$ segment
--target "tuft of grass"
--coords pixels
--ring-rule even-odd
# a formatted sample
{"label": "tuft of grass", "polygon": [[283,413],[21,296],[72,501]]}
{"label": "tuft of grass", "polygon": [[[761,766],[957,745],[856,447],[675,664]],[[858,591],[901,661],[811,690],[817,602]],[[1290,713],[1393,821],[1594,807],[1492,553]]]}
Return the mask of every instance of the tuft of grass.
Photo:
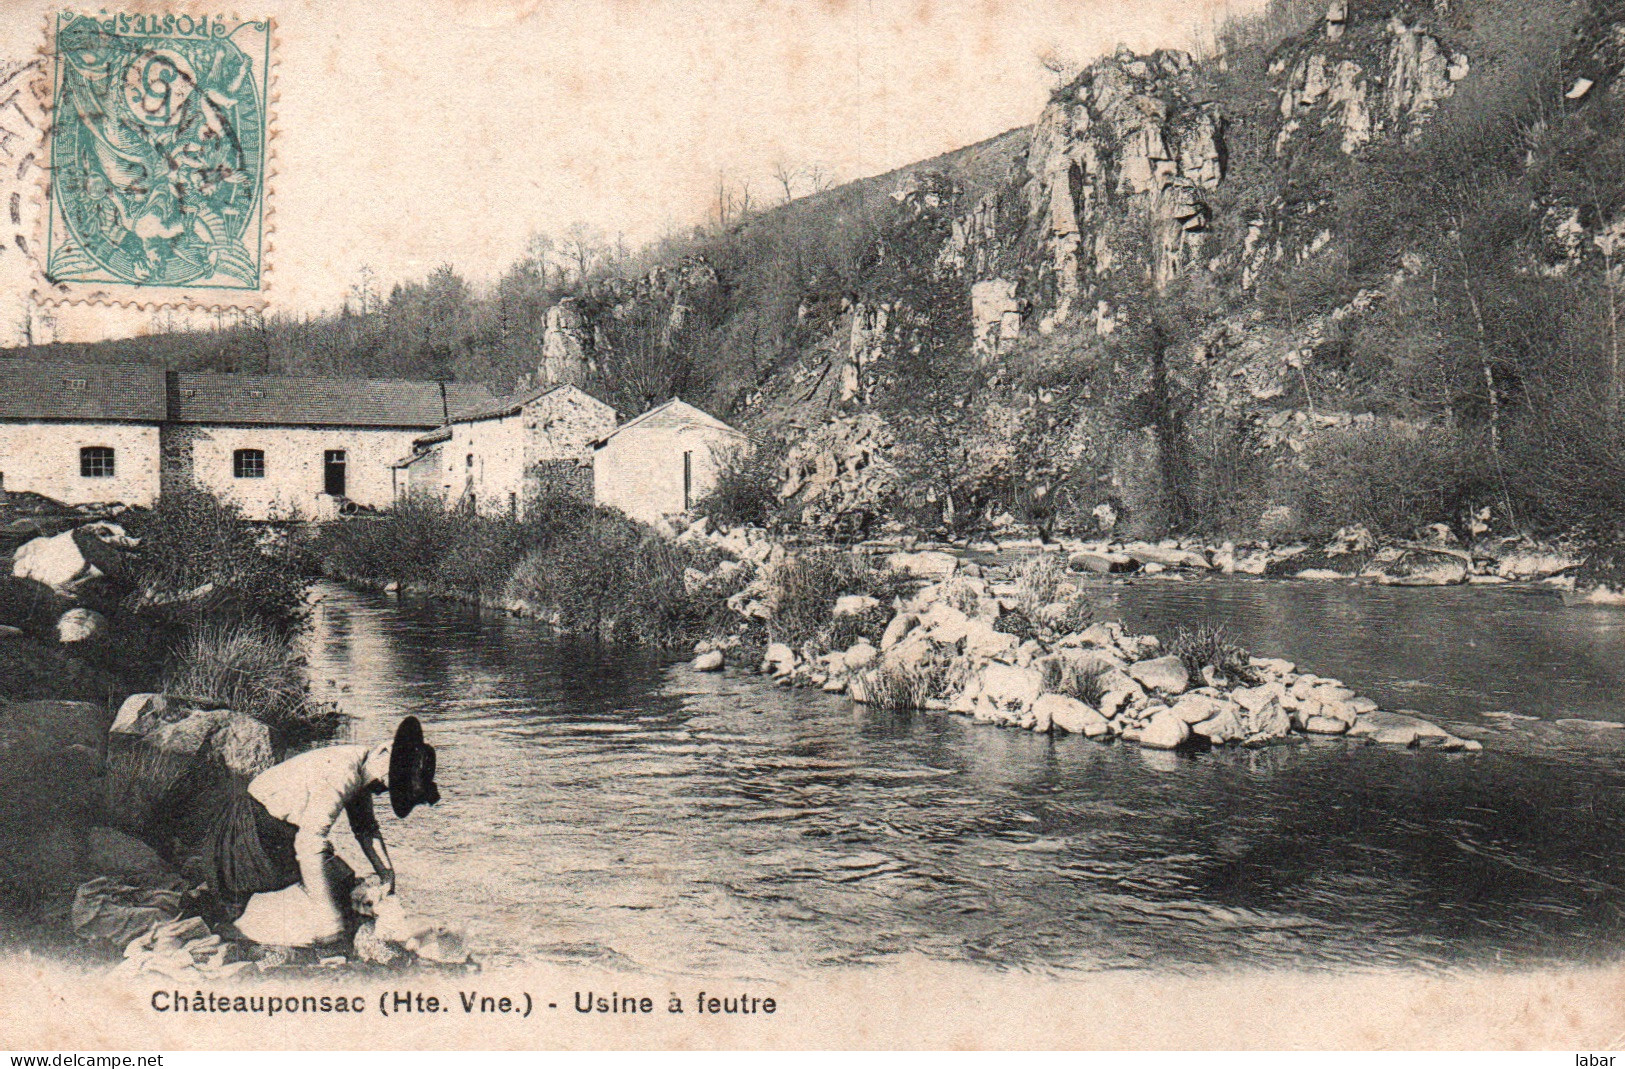
{"label": "tuft of grass", "polygon": [[1039,553],[1024,560],[1019,567],[1016,578],[1017,597],[1022,607],[1030,615],[1036,616],[1039,610],[1053,602],[1067,574],[1067,567],[1059,553]]}
{"label": "tuft of grass", "polygon": [[338,725],[339,713],[310,697],[303,662],[273,626],[258,620],[204,623],[188,633],[177,648],[165,676],[164,692],[196,704],[230,709],[261,721],[285,740],[329,738]]}
{"label": "tuft of grass", "polygon": [[1250,663],[1251,654],[1245,647],[1230,641],[1222,625],[1203,623],[1194,628],[1181,626],[1169,648],[1171,654],[1180,658],[1194,679],[1199,679],[1203,668],[1210,666],[1233,681],[1256,686],[1260,680]]}
{"label": "tuft of grass", "polygon": [[1045,692],[1058,694],[1074,698],[1095,709],[1099,708],[1106,693],[1102,683],[1109,669],[1080,670],[1073,664],[1061,658],[1051,658],[1043,663],[1043,688]]}
{"label": "tuft of grass", "polygon": [[928,661],[914,669],[895,665],[883,665],[871,674],[869,689],[869,704],[892,711],[924,710],[931,698],[942,692],[946,685],[948,665],[933,661]]}

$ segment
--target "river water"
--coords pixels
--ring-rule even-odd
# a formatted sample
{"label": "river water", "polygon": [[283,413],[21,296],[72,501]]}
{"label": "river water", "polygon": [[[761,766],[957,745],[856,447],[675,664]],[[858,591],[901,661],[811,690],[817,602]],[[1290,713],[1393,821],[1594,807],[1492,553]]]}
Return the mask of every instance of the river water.
{"label": "river water", "polygon": [[977,725],[959,717],[872,712],[833,695],[774,688],[757,679],[705,674],[643,654],[550,637],[542,626],[502,615],[322,587],[309,640],[313,685],[348,711],[356,741],[380,740],[406,712],[418,714],[438,752],[442,804],[384,824],[409,909],[464,927],[486,963],[568,963],[687,976],[784,978],[828,964],[884,963],[904,955],[1045,973],[1152,967],[1163,969],[1519,966],[1617,959],[1625,945],[1625,733],[1595,722],[1625,720],[1625,613],[1565,608],[1554,595],[1510,588],[1411,590],[1303,583],[1206,580],[1099,586],[1102,614],[1167,637],[1180,622],[1217,621],[1256,652],[1289,658],[1397,708],[1413,708],[1485,744],[1477,756],[1401,751],[1331,740],[1185,756]]}

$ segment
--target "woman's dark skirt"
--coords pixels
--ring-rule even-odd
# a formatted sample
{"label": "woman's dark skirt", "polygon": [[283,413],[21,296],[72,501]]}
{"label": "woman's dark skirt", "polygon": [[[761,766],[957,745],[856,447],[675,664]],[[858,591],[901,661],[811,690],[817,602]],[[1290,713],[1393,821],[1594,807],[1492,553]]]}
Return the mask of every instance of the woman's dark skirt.
{"label": "woman's dark skirt", "polygon": [[224,902],[243,903],[254,894],[280,890],[300,882],[301,875],[294,848],[297,827],[271,815],[262,804],[240,786],[232,795],[221,812],[210,836],[210,855],[214,876],[213,886],[217,897]]}

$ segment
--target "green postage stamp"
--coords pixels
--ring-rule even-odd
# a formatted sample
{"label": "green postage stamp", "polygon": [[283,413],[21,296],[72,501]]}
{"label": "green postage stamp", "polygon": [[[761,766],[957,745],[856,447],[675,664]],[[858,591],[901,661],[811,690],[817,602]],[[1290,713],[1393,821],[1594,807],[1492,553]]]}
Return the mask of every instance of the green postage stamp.
{"label": "green postage stamp", "polygon": [[161,305],[257,307],[265,288],[271,22],[182,14],[94,14],[58,13],[53,28],[48,217],[42,267],[49,299]]}

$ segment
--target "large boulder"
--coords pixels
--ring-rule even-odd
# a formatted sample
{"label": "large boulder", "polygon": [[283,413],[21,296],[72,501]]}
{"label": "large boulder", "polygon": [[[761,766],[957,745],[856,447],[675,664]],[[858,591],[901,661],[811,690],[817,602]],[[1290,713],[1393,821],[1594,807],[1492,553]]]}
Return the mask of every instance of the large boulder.
{"label": "large boulder", "polygon": [[912,613],[903,612],[893,617],[882,634],[880,646],[882,651],[890,649],[903,639],[919,622],[919,617]]}
{"label": "large boulder", "polygon": [[1178,695],[1186,690],[1190,682],[1188,669],[1179,657],[1171,655],[1137,662],[1129,666],[1128,674],[1148,690],[1154,690],[1170,695]]}
{"label": "large boulder", "polygon": [[1116,574],[1132,572],[1138,569],[1140,565],[1131,556],[1100,550],[1082,550],[1071,555],[1069,565],[1073,571],[1084,571],[1100,574]]}
{"label": "large boulder", "polygon": [[82,880],[96,873],[86,865],[91,848],[89,831],[96,822],[98,771],[103,759],[108,717],[102,705],[62,701],[0,702],[0,843],[4,844],[7,859],[0,869],[0,896],[14,903],[33,903],[46,907],[66,903]]}
{"label": "large boulder", "polygon": [[173,870],[148,844],[116,829],[97,825],[88,830],[86,869],[98,875],[123,878],[135,881],[158,881],[174,875]]}
{"label": "large boulder", "polygon": [[138,543],[116,524],[96,523],[49,537],[36,538],[22,545],[15,552],[12,571],[13,577],[37,581],[64,595],[72,596],[94,580],[110,574],[121,574],[127,570],[127,555]]}
{"label": "large boulder", "polygon": [[1042,694],[1043,682],[1041,674],[1030,668],[1020,668],[995,662],[983,669],[980,678],[980,693],[977,699],[977,717],[1001,723],[1019,723],[1029,715]]}
{"label": "large boulder", "polygon": [[793,649],[786,644],[774,642],[766,647],[760,669],[762,673],[777,676],[785,676],[794,671],[797,663],[797,657]]}
{"label": "large boulder", "polygon": [[696,671],[709,672],[722,671],[725,660],[723,651],[714,649],[698,655],[691,664]]}
{"label": "large boulder", "polygon": [[274,764],[274,752],[268,727],[258,719],[235,713],[209,739],[207,744],[209,756],[218,761],[230,772],[245,779],[250,779]]}
{"label": "large boulder", "polygon": [[1477,741],[1457,738],[1442,728],[1415,715],[1399,712],[1376,711],[1360,715],[1347,733],[1349,737],[1366,739],[1375,743],[1408,747],[1438,748],[1447,750],[1476,751],[1483,748]]}
{"label": "large boulder", "polygon": [[963,652],[974,661],[984,661],[1007,658],[1017,649],[1018,641],[1015,636],[997,630],[985,620],[978,619],[967,622],[963,641]]}
{"label": "large boulder", "polygon": [[1123,547],[1123,554],[1142,565],[1157,564],[1164,568],[1184,568],[1207,570],[1212,567],[1205,555],[1192,551],[1173,547],[1153,545],[1137,541]]}
{"label": "large boulder", "polygon": [[863,595],[842,595],[836,599],[832,611],[832,616],[859,616],[880,606],[879,600],[871,596]]}
{"label": "large boulder", "polygon": [[861,639],[841,655],[841,667],[848,671],[859,671],[871,667],[880,657],[879,651],[866,640]]}
{"label": "large boulder", "polygon": [[1190,725],[1192,733],[1206,737],[1213,746],[1245,739],[1249,733],[1243,719],[1244,715],[1240,708],[1232,703],[1227,703],[1210,718]]}
{"label": "large boulder", "polygon": [[1053,729],[1093,738],[1109,734],[1110,727],[1106,719],[1085,703],[1069,696],[1052,693],[1041,695],[1034,705],[1034,710],[1039,720],[1048,722]]}
{"label": "large boulder", "polygon": [[1373,560],[1373,566],[1361,574],[1374,578],[1381,584],[1400,586],[1441,586],[1465,583],[1471,568],[1471,559],[1468,554],[1443,547],[1413,547],[1407,549],[1394,560],[1386,562],[1381,560],[1381,555]]}
{"label": "large boulder", "polygon": [[934,643],[945,646],[956,645],[966,637],[971,621],[967,615],[946,602],[935,602],[920,616],[920,623]]}
{"label": "large boulder", "polygon": [[[268,726],[254,718],[227,710],[191,710],[170,698],[162,716],[127,718],[120,732],[108,735],[108,756],[103,788],[104,807],[110,822],[120,830],[150,842],[177,863],[197,849],[234,784],[244,783],[274,763],[275,755]],[[186,714],[172,720],[177,711]]]}
{"label": "large boulder", "polygon": [[107,631],[108,623],[106,617],[92,609],[78,607],[67,610],[59,619],[57,625],[58,641],[64,644],[69,644],[94,640],[104,635]]}
{"label": "large boulder", "polygon": [[1228,712],[1234,715],[1239,709],[1234,703],[1205,694],[1193,693],[1182,696],[1170,707],[1170,711],[1188,724],[1198,724]]}
{"label": "large boulder", "polygon": [[1191,731],[1185,720],[1170,710],[1166,710],[1153,716],[1141,732],[1139,745],[1152,749],[1173,750],[1183,745],[1190,739]]}
{"label": "large boulder", "polygon": [[70,595],[81,585],[103,574],[84,557],[70,530],[54,536],[33,539],[17,549],[14,556],[12,571],[13,577],[40,582],[60,594]]}
{"label": "large boulder", "polygon": [[129,696],[121,705],[109,730],[112,734],[145,735],[160,724],[183,718],[189,713],[178,703],[172,703],[166,695],[155,693],[137,693]]}
{"label": "large boulder", "polygon": [[1525,550],[1511,553],[1500,558],[1495,569],[1495,575],[1510,580],[1533,580],[1563,573],[1578,567],[1579,561],[1569,555],[1555,551]]}

